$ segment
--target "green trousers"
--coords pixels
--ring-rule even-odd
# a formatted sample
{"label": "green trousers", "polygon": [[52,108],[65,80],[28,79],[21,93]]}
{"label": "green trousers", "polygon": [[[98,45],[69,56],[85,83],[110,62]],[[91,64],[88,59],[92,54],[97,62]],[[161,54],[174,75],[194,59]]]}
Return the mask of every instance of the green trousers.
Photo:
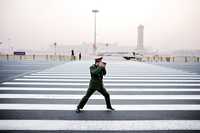
{"label": "green trousers", "polygon": [[77,107],[77,108],[82,109],[87,102],[91,95],[96,91],[100,92],[104,97],[106,102],[107,108],[111,108],[111,105],[110,98],[109,94],[104,87],[102,82],[96,82],[90,81],[90,84],[88,89],[85,95],[81,100],[78,106]]}

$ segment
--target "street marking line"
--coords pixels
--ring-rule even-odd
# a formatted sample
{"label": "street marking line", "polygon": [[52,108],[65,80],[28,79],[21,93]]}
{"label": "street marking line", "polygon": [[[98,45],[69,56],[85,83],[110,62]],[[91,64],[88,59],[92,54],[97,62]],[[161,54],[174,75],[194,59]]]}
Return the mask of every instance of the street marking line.
{"label": "street marking line", "polygon": [[[194,100],[198,100],[200,99],[200,95],[110,95],[111,99],[129,100],[142,100],[146,99],[151,100],[189,100],[187,99]],[[0,94],[0,99],[5,98],[11,98],[11,99],[15,98],[32,99],[80,99],[85,95],[81,95],[63,94]],[[101,95],[93,95],[89,98],[92,99],[103,99],[105,98]]]}
{"label": "street marking line", "polygon": [[12,70],[13,69],[9,70],[11,69],[7,70],[3,70],[1,69],[0,71],[5,72],[9,72],[14,71],[12,72],[22,71],[26,71],[37,70],[35,69],[21,69],[23,70],[18,69]]}
{"label": "street marking line", "polygon": [[[41,91],[45,90],[43,91],[87,91],[87,88],[49,88],[33,87],[0,87],[0,90],[25,90],[38,91],[42,90]],[[112,91],[121,92],[125,91],[129,92],[130,91],[132,92],[137,91],[135,92],[139,91],[137,92],[149,91],[153,91],[158,92],[156,91],[167,92],[165,91],[170,92],[183,92],[181,91],[192,92],[196,91],[199,92],[200,90],[200,89],[190,89],[186,88],[174,89],[168,89],[164,88],[152,89],[151,88],[147,89],[139,88],[141,89],[134,89],[136,88],[128,89],[119,89],[111,88],[107,88],[108,91]]]}
{"label": "street marking line", "polygon": [[54,130],[66,130],[97,131],[121,131],[148,130],[200,130],[200,120],[119,120],[121,121],[115,120],[97,120],[99,121],[91,120],[0,120],[0,130],[49,130],[47,131]]}
{"label": "street marking line", "polygon": [[[174,83],[144,83],[146,84],[142,83],[106,83],[105,86],[200,86],[200,84],[194,83],[181,83],[183,84],[179,83],[180,84]],[[46,82],[4,82],[1,84],[8,85],[53,85],[60,86],[65,85],[74,86],[87,85],[90,83],[62,83]]]}
{"label": "street marking line", "polygon": [[[175,111],[180,110],[178,111],[193,110],[200,110],[200,105],[196,104],[186,105],[188,104],[174,104],[164,105],[160,104],[152,105],[154,104],[148,105],[133,105],[129,104],[125,105],[120,105],[114,104],[113,107],[114,108],[118,111],[136,111],[140,110],[151,111],[158,111],[156,110],[163,111]],[[74,110],[77,108],[77,104],[9,104],[3,103],[5,104],[0,104],[0,110]],[[88,105],[88,104],[82,109],[87,110],[107,110],[105,105]]]}
{"label": "street marking line", "polygon": [[[104,82],[110,82],[108,81],[113,82],[175,82],[173,83],[180,82],[189,82],[200,83],[200,80],[186,80],[188,79],[184,80],[160,80],[156,79],[152,80],[122,80],[108,79],[104,79]],[[87,79],[75,79],[77,80],[73,79],[40,79],[42,78],[36,79],[37,78],[33,79],[22,78],[18,78],[13,80],[20,81],[54,81],[65,82],[69,81],[68,82],[74,81],[79,82],[88,82],[91,80]]]}
{"label": "street marking line", "polygon": [[[200,75],[192,74],[163,74],[163,75],[159,73],[160,74],[141,74],[127,75],[119,74],[121,75],[107,75],[110,77],[124,77],[135,76],[133,77],[142,76],[144,77],[149,76],[154,76],[152,77],[159,76],[170,77],[175,76],[173,77],[182,76],[188,77],[189,75],[189,77],[192,76],[196,77],[200,77]],[[79,73],[75,74],[77,73],[67,74],[63,74],[59,73],[59,74],[52,73],[42,74],[38,73],[34,73],[30,75],[39,76],[57,76],[55,75],[60,76],[90,76],[90,74],[77,74]]]}
{"label": "street marking line", "polygon": [[[149,77],[151,76],[145,77],[130,77],[132,76],[128,77],[111,77],[105,76],[104,79],[122,79],[120,80],[127,79],[186,79],[190,80],[192,79],[196,79],[200,80],[200,77],[158,77],[160,76],[154,77]],[[71,79],[81,79],[79,78],[84,79],[89,79],[92,77],[88,76],[76,76],[78,77],[74,76],[23,76],[26,78],[56,78]]]}

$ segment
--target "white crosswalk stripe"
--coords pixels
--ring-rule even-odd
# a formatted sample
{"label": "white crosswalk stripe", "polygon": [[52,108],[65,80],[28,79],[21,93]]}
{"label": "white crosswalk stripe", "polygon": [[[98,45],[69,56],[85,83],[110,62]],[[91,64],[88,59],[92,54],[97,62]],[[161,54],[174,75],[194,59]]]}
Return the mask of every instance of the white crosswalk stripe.
{"label": "white crosswalk stripe", "polygon": [[[180,82],[182,83],[187,82],[200,83],[200,80],[189,80],[191,81],[185,80],[122,80],[112,79],[108,80],[110,79],[105,79],[104,82],[139,82],[137,83],[144,82],[155,82],[155,83],[159,82],[157,83],[162,82],[174,82],[172,83]],[[75,80],[73,79],[44,79],[38,78],[40,79],[33,79],[21,78],[19,79],[19,78],[14,80],[19,81],[52,81],[67,82],[72,82]],[[76,82],[89,82],[89,79],[77,79]]]}
{"label": "white crosswalk stripe", "polygon": [[[200,99],[200,95],[110,95],[111,99],[130,100],[148,99],[149,101],[150,99],[157,100],[178,100],[182,99],[183,100],[190,99],[190,100],[194,99],[198,100]],[[84,96],[82,95],[70,95],[58,94],[0,94],[0,99],[5,98],[21,98],[28,99],[26,98],[39,99],[80,99]],[[100,95],[92,95],[90,99],[104,99],[104,97]]]}
{"label": "white crosswalk stripe", "polygon": [[[127,66],[119,65],[124,69],[143,66],[153,70],[148,72],[146,69],[140,69],[140,71],[132,71],[122,74],[122,71],[117,72],[118,68],[113,65],[108,66],[109,71],[116,69],[114,71],[104,78],[105,87],[110,94],[111,102],[115,101],[115,100],[120,102],[112,105],[117,110],[113,112],[108,112],[103,102],[96,104],[95,103],[100,101],[104,101],[104,96],[97,94],[92,95],[90,99],[93,100],[93,104],[88,103],[84,108],[85,112],[95,112],[105,116],[98,119],[93,119],[92,117],[98,118],[98,115],[92,116],[83,114],[85,113],[76,114],[74,112],[79,101],[83,97],[83,93],[79,92],[86,92],[90,79],[90,75],[82,70],[88,70],[89,63],[83,68],[77,71],[75,71],[79,63],[74,62],[71,63],[72,67],[68,67],[70,63],[59,66],[43,71],[34,73],[8,81],[1,83],[0,88],[0,113],[5,115],[4,119],[0,119],[0,130],[36,130],[40,131],[45,130],[49,130],[92,131],[134,131],[139,130],[143,131],[150,130],[184,130],[189,131],[196,130],[200,130],[200,120],[198,116],[190,115],[193,113],[200,115],[200,75],[185,72],[141,63],[142,64],[126,63]],[[118,113],[126,113],[131,119],[123,119],[123,115],[113,116]],[[63,118],[58,114],[63,112],[70,113],[68,117]],[[58,103],[62,100],[68,101],[69,103],[63,104]],[[136,113],[145,113],[145,117]],[[178,113],[177,117],[169,114]],[[163,100],[170,103],[162,104]],[[55,115],[56,119],[49,119],[53,117]],[[134,100],[136,104],[130,103]],[[154,117],[151,113],[157,114]],[[69,70],[65,70],[65,68],[69,68]],[[70,103],[74,101],[77,103]],[[57,112],[53,115],[51,114]]]}
{"label": "white crosswalk stripe", "polygon": [[[137,110],[141,111],[145,110],[148,111],[155,110],[159,111],[174,110],[185,110],[183,111],[190,110],[196,110],[200,111],[200,105],[196,105],[197,104],[193,105],[112,105],[119,111],[133,111]],[[63,105],[55,104],[57,105],[49,104],[0,104],[0,109],[3,110],[75,110],[77,105],[73,105],[69,104]],[[105,105],[88,105],[83,109],[86,110],[105,110]]]}
{"label": "white crosswalk stripe", "polygon": [[[189,77],[191,76],[196,77],[200,77],[199,75],[189,74],[185,75],[187,74],[162,74],[164,75],[158,74],[160,75],[156,74],[158,75],[152,74],[147,74],[149,75],[145,74],[135,74],[134,77],[157,77],[155,76],[162,77]],[[90,77],[90,75],[88,74],[65,74],[55,73],[53,74],[32,74],[30,75],[41,76],[86,76]],[[110,77],[130,77],[130,75],[113,75],[111,76],[107,76]]]}
{"label": "white crosswalk stripe", "polygon": [[[146,89],[142,88],[138,89],[133,88],[129,89],[119,89],[111,88],[107,88],[108,91],[110,91],[125,92],[123,91],[131,92],[135,92],[133,91],[138,92],[136,91],[142,92],[149,91],[153,91],[158,92],[156,91],[167,92],[180,92],[184,91],[189,92],[194,92],[192,91],[196,92],[200,91],[200,89],[193,89],[183,88],[179,89],[173,88],[168,89],[164,88],[155,89],[153,88]],[[84,88],[46,88],[42,87],[44,88],[38,87],[0,87],[0,90],[27,90],[36,91],[40,90],[47,91],[68,91],[66,92],[71,91],[88,91]]]}
{"label": "white crosswalk stripe", "polygon": [[[183,87],[187,86],[191,87],[189,86],[196,86],[200,87],[200,83],[196,84],[198,83],[180,83],[182,84],[174,83],[155,83],[157,84],[151,83],[145,83],[147,84],[139,83],[109,83],[105,84],[106,87],[113,86],[131,86],[129,87],[134,86],[183,86]],[[10,85],[41,85],[39,86],[45,85],[60,86],[64,85],[71,86],[79,86],[83,85],[85,86],[89,84],[87,83],[65,83],[61,82],[63,83],[51,82],[5,82],[1,84]]]}
{"label": "white crosswalk stripe", "polygon": [[[144,79],[169,79],[174,80],[172,79],[183,80],[200,80],[200,77],[194,77],[190,76],[186,77],[188,76],[184,77],[185,76],[179,77],[170,77],[158,76],[154,77],[150,76],[147,77],[146,75],[146,77],[142,76],[138,77],[140,76],[136,77],[137,76],[122,77],[106,77],[108,76],[104,77],[104,79],[115,79],[126,80],[131,79],[129,80],[133,79],[131,80],[136,79],[134,80]],[[59,79],[88,79],[91,77],[87,76],[52,76],[44,75],[46,76],[41,75],[43,76],[37,76],[30,75],[26,76],[23,77],[27,78],[32,78],[30,79],[41,78],[49,79],[53,78],[56,79],[54,78]]]}
{"label": "white crosswalk stripe", "polygon": [[[85,120],[78,120],[80,121],[74,120],[24,120],[0,120],[0,128],[3,130],[43,130],[47,131],[54,130],[73,130],[90,131],[88,130],[97,131],[127,131],[131,130],[132,131],[137,130],[135,131],[142,130],[140,131],[153,130],[187,130],[185,131],[192,130],[200,130],[200,121],[198,120],[142,120],[136,121],[138,120],[124,121],[118,121],[114,120],[110,121],[97,121],[91,120],[93,121]],[[66,126],[69,125],[71,126]]]}

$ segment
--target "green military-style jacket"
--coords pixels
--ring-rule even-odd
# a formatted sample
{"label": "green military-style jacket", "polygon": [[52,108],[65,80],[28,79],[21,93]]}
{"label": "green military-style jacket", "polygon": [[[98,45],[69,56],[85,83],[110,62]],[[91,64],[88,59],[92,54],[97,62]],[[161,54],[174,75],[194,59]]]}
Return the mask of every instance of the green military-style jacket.
{"label": "green military-style jacket", "polygon": [[90,65],[90,70],[91,78],[89,86],[89,88],[95,89],[99,89],[103,87],[103,76],[106,75],[106,69],[104,67],[100,67],[94,64],[91,66]]}

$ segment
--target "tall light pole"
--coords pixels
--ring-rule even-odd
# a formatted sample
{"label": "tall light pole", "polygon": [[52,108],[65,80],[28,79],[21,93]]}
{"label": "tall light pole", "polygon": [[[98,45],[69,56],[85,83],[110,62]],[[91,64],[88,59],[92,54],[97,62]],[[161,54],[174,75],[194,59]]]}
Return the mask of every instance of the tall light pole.
{"label": "tall light pole", "polygon": [[8,47],[10,48],[9,52],[10,50],[12,54],[13,52],[13,47],[11,43],[12,43],[11,40],[12,42],[11,38],[8,38]]}
{"label": "tall light pole", "polygon": [[55,41],[54,46],[54,54],[56,57],[56,49],[57,43]]}
{"label": "tall light pole", "polygon": [[[4,43],[0,41],[0,46]],[[0,49],[0,56],[1,54],[1,47]]]}
{"label": "tall light pole", "polygon": [[96,43],[96,13],[100,12],[98,11],[100,10],[92,10],[92,11],[94,14],[94,37],[93,50],[93,54],[96,55],[96,48],[97,50]]}

